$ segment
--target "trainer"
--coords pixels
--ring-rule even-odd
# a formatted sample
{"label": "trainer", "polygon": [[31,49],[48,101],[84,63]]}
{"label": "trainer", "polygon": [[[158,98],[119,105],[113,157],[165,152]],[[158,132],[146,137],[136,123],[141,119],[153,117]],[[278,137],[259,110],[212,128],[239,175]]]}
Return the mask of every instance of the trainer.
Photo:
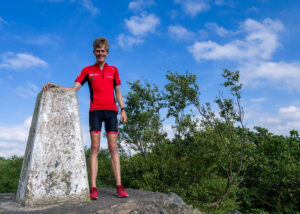
{"label": "trainer", "polygon": [[111,156],[112,169],[116,180],[116,190],[119,197],[128,197],[125,187],[121,183],[120,161],[117,148],[118,126],[117,116],[118,112],[116,102],[117,100],[121,109],[121,123],[126,123],[127,119],[126,112],[125,113],[123,98],[119,86],[121,83],[118,70],[115,66],[111,66],[106,63],[106,58],[109,53],[109,43],[107,39],[103,38],[97,38],[93,43],[94,48],[93,53],[96,59],[96,64],[88,66],[84,68],[76,79],[72,88],[63,87],[52,83],[48,83],[43,86],[43,90],[46,90],[50,87],[54,87],[72,90],[76,92],[87,82],[90,90],[90,98],[89,121],[91,141],[90,164],[90,176],[91,180],[90,197],[91,200],[96,200],[98,197],[98,190],[96,186],[96,182],[98,167],[98,154],[100,146],[100,137],[102,125],[104,121],[108,142],[108,146]]}

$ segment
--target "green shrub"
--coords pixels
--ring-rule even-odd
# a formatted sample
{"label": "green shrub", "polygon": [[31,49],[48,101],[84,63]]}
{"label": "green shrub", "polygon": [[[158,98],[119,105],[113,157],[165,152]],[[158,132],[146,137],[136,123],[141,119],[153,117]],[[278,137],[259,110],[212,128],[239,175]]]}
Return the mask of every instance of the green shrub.
{"label": "green shrub", "polygon": [[16,192],[18,187],[19,178],[22,166],[23,158],[24,157],[20,157],[14,156],[12,157],[7,159],[3,158],[0,158],[0,191],[1,193],[5,193]]}

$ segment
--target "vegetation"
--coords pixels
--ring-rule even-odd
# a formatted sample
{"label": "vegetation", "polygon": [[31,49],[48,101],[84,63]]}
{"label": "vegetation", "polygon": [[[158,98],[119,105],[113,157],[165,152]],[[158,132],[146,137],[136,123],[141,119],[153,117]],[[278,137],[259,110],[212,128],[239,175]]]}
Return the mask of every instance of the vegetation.
{"label": "vegetation", "polygon": [[21,157],[14,156],[8,159],[7,159],[0,157],[0,193],[16,192],[17,191],[18,183],[22,166],[23,158]]}
{"label": "vegetation", "polygon": [[[137,81],[130,84],[130,91],[126,98],[126,103],[128,118],[128,123],[120,129],[119,147],[121,152],[122,182],[124,186],[131,188],[164,192],[174,192],[182,197],[188,203],[208,213],[229,213],[234,210],[239,210],[243,213],[299,213],[300,189],[300,139],[298,131],[292,130],[289,136],[278,136],[261,127],[255,127],[254,131],[246,128],[243,121],[243,109],[241,105],[241,90],[242,86],[239,82],[239,71],[224,70],[224,88],[222,93],[216,98],[214,103],[201,103],[199,88],[196,82],[196,75],[189,73],[183,74],[168,72],[166,76],[168,81],[163,90],[154,85]],[[9,159],[0,158],[0,192],[15,192],[22,162],[22,158],[13,157]],[[99,157],[98,186],[108,186],[113,187],[115,182],[111,168],[110,156],[108,150],[100,150]],[[169,139],[163,129],[163,122],[167,119],[174,119],[175,138]],[[131,149],[133,153],[127,154],[124,146]],[[89,149],[86,149],[86,157],[88,162]]]}

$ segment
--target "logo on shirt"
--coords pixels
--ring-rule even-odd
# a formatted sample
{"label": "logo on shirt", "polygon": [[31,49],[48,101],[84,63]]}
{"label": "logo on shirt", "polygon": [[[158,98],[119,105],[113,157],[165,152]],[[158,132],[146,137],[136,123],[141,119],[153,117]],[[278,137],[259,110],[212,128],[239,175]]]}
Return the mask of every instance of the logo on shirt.
{"label": "logo on shirt", "polygon": [[99,76],[99,74],[89,74],[89,78],[90,76],[91,80],[95,80],[95,76]]}
{"label": "logo on shirt", "polygon": [[94,76],[98,76],[100,74],[89,74],[90,77]]}
{"label": "logo on shirt", "polygon": [[108,72],[106,72],[104,73],[107,78],[115,79],[113,78],[115,77],[111,76],[112,74]]}

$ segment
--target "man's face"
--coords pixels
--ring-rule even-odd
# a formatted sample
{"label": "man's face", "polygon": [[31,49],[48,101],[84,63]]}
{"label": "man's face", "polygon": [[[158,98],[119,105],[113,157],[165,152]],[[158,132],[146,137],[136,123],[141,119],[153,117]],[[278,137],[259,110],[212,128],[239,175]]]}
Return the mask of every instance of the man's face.
{"label": "man's face", "polygon": [[104,63],[108,54],[108,53],[105,48],[106,47],[100,47],[102,48],[97,48],[94,50],[94,54],[96,58],[98,64],[99,63]]}

